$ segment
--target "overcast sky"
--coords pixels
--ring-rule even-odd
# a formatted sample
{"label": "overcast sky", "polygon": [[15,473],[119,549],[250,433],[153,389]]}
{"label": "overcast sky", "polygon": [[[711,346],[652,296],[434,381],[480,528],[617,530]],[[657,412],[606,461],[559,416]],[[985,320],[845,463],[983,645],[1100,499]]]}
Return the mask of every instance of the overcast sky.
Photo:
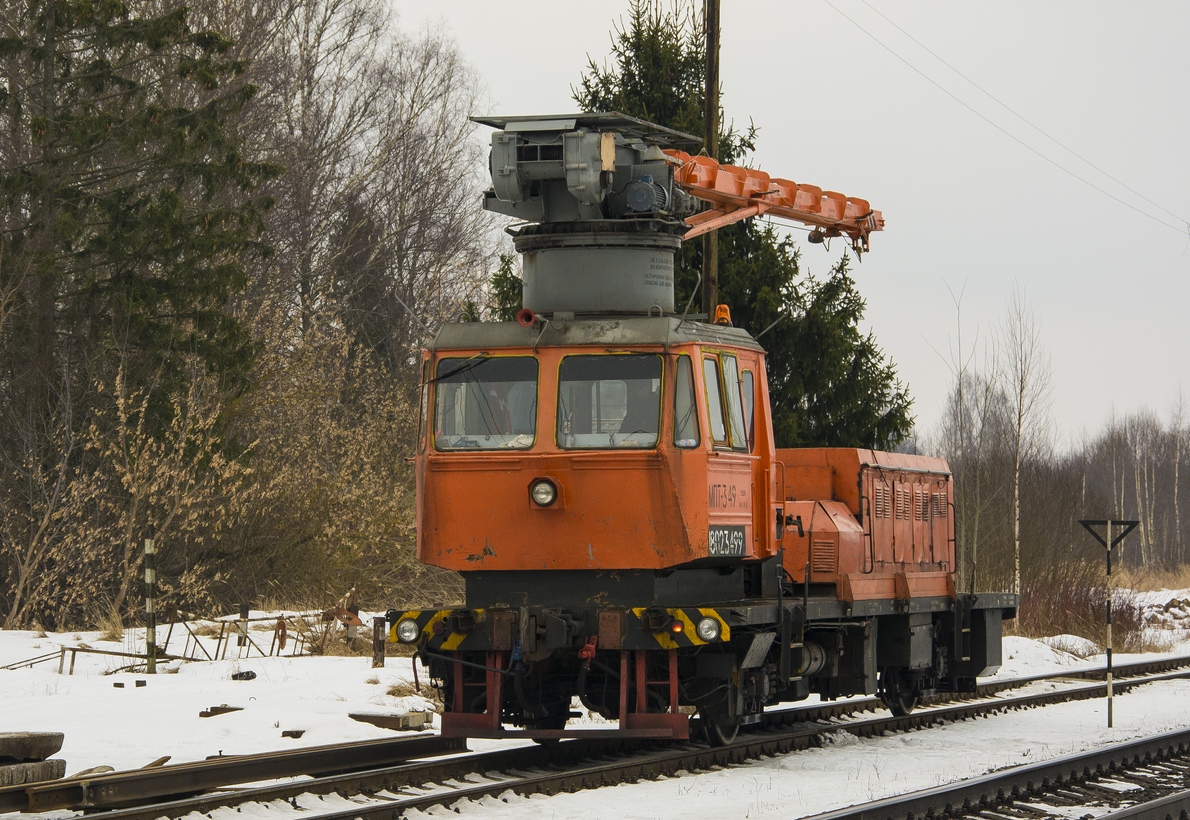
{"label": "overcast sky", "polygon": [[[867,199],[886,216],[887,228],[855,271],[871,328],[911,388],[920,429],[937,424],[951,377],[944,357],[955,344],[957,313],[949,292],[961,293],[964,346],[990,335],[1016,286],[1042,322],[1043,343],[1052,361],[1052,416],[1061,441],[1072,442],[1116,416],[1147,407],[1166,418],[1181,389],[1190,393],[1190,283],[1190,156],[1190,114],[1186,86],[1190,73],[1190,3],[1024,2],[971,3],[835,0],[723,0],[721,70],[724,110],[739,125],[752,119],[761,130],[755,165],[773,174]],[[501,3],[490,0],[395,1],[404,29],[443,25],[487,86],[494,114],[573,112],[572,92],[590,55],[602,62],[609,52],[609,30],[627,9],[627,0],[517,0]],[[939,57],[1032,123],[1141,195],[1129,191],[1028,126],[946,66]],[[803,268],[823,275],[842,252],[803,244]],[[1126,202],[1118,202],[1057,167],[1054,162]],[[952,98],[947,91],[996,124],[990,124]],[[904,60],[946,89],[940,91]],[[1162,225],[1128,205],[1175,226]]]}

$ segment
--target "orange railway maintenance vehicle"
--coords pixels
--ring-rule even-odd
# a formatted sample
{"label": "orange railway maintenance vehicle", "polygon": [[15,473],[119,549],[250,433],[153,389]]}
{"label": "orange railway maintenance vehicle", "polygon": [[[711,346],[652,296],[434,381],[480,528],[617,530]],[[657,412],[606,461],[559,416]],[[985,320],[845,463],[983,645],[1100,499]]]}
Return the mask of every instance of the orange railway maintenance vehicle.
{"label": "orange railway maintenance vehicle", "polygon": [[517,321],[445,324],[424,352],[417,472],[417,542],[420,561],[461,573],[467,602],[461,608],[388,612],[391,640],[415,646],[445,704],[441,733],[450,736],[559,738],[597,730],[566,729],[575,700],[631,737],[688,738],[694,713],[710,743],[723,744],[777,702],[878,693],[897,714],[910,711],[924,693],[974,690],[976,676],[992,673],[1001,663],[1001,621],[1015,616],[1016,596],[956,591],[953,485],[945,460],[851,448],[777,449],[774,440],[764,349],[719,306],[713,321],[679,312],[674,295],[674,256],[685,238],[764,212],[814,226],[811,240],[845,236],[861,252],[884,219],[866,201],[687,154],[697,139],[618,113],[477,120],[494,128],[485,208],[523,220],[509,230],[523,259],[523,308]]}

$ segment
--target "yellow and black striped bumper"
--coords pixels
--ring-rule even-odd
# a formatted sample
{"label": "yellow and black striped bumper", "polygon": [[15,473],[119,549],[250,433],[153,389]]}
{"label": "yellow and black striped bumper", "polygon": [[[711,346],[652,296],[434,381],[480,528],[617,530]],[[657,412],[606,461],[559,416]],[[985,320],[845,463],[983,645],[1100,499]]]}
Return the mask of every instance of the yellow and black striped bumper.
{"label": "yellow and black striped bumper", "polygon": [[[582,638],[598,633],[600,649],[649,650],[670,650],[705,646],[709,644],[731,642],[731,629],[725,614],[714,608],[702,607],[645,608],[640,607],[627,610],[593,610],[585,614],[587,629],[569,637]],[[442,651],[512,650],[519,632],[515,611],[493,610],[494,615],[483,610],[428,609],[402,611],[389,625],[389,641],[400,642],[396,628],[402,621],[412,621],[418,625],[418,639],[405,643]],[[709,643],[698,636],[697,623],[704,618],[714,618],[719,624],[719,636]],[[679,623],[682,628],[675,632],[671,627]]]}
{"label": "yellow and black striped bumper", "polygon": [[634,627],[651,636],[656,641],[658,648],[665,649],[704,646],[709,643],[698,636],[696,626],[701,619],[709,617],[718,621],[721,633],[714,643],[728,642],[731,638],[731,630],[725,618],[713,608],[666,608],[670,621],[681,623],[684,628],[679,632],[665,630],[660,632],[647,630],[644,624],[645,608],[634,608],[629,612],[635,623],[628,623],[629,631]]}
{"label": "yellow and black striped bumper", "polygon": [[397,625],[404,620],[412,620],[419,625],[420,635],[415,644],[424,643],[432,648],[445,651],[472,648],[463,646],[464,641],[472,635],[481,636],[486,632],[483,628],[484,610],[480,609],[465,611],[473,618],[474,628],[468,630],[450,629],[448,621],[457,610],[449,609],[411,610],[403,612],[389,627],[389,642],[401,642],[397,635]]}

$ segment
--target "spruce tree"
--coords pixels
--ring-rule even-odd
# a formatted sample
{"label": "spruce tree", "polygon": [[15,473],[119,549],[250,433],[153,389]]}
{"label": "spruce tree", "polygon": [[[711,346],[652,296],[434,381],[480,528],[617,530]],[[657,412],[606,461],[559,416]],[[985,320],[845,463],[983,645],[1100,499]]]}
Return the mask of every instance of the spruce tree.
{"label": "spruce tree", "polygon": [[515,271],[515,254],[505,253],[500,255],[499,265],[490,282],[490,296],[489,313],[494,321],[514,321],[522,305],[522,281]]}
{"label": "spruce tree", "polygon": [[[905,439],[912,429],[911,400],[905,386],[897,379],[895,366],[882,354],[873,336],[858,332],[865,304],[849,274],[849,262],[845,256],[822,282],[799,274],[800,253],[794,243],[769,225],[749,219],[719,230],[719,299],[730,306],[734,323],[759,335],[768,352],[769,383],[778,446],[858,446],[892,448]],[[703,132],[705,41],[701,17],[693,4],[664,5],[658,0],[632,0],[625,25],[613,30],[611,64],[605,68],[592,59],[573,96],[578,106],[587,111],[618,111],[695,135]],[[697,289],[702,262],[700,241],[684,244],[675,275],[678,304],[684,306]],[[729,126],[720,136],[720,162],[745,164],[758,136],[752,123],[744,132]]]}
{"label": "spruce tree", "polygon": [[0,46],[0,66],[5,80],[0,92],[0,291],[16,291],[13,311],[2,330],[7,405],[20,415],[52,413],[59,389],[75,380],[76,402],[93,379],[123,368],[131,385],[152,383],[161,399],[157,409],[168,413],[167,395],[185,379],[183,362],[195,361],[232,382],[243,379],[253,355],[249,336],[230,310],[229,301],[245,284],[244,255],[269,253],[257,240],[269,201],[256,194],[257,187],[280,170],[248,158],[225,122],[252,99],[254,88],[237,80],[245,65],[223,57],[231,43],[215,32],[190,30],[185,7],[161,14],[136,14],[119,0],[22,0],[6,11]]}

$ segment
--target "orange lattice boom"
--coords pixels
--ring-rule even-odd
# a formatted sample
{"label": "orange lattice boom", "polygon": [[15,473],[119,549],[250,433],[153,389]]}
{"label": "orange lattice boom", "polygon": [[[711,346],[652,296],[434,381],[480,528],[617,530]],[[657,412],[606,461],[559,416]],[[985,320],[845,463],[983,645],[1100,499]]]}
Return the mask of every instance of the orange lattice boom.
{"label": "orange lattice boom", "polygon": [[818,231],[810,236],[813,241],[846,234],[857,252],[868,251],[868,234],[884,229],[882,212],[872,210],[868,201],[781,178],[773,178],[763,171],[722,164],[707,156],[692,156],[680,150],[668,149],[663,152],[682,163],[673,179],[686,193],[715,206],[686,219],[691,228],[683,237],[689,239],[744,219],[763,214],[777,216],[814,226]]}

